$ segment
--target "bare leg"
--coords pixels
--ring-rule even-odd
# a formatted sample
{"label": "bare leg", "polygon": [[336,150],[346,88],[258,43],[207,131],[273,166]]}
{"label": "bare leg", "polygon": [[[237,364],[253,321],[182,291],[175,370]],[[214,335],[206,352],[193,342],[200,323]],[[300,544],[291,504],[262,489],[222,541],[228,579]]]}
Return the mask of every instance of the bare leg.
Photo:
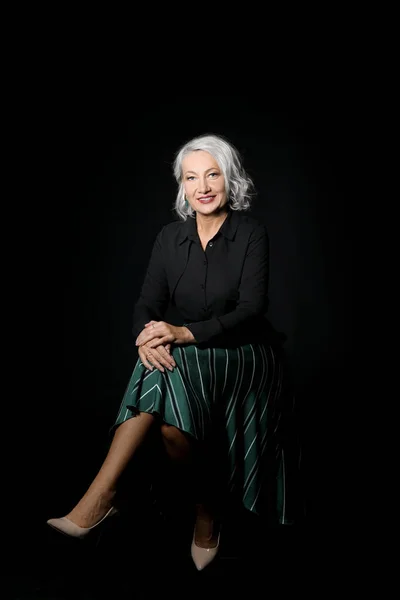
{"label": "bare leg", "polygon": [[[215,491],[212,464],[212,452],[210,446],[203,444],[199,445],[195,448],[188,437],[176,427],[164,424],[161,428],[162,437],[167,454],[179,468],[189,467],[185,476],[189,485],[194,485],[196,496],[199,501],[196,505],[196,522],[195,539],[198,546],[206,548],[215,547],[218,542],[218,525],[217,521]],[[193,462],[195,459],[195,483],[191,483],[194,467]]]}
{"label": "bare leg", "polygon": [[208,441],[199,446],[196,458],[196,511],[195,542],[197,546],[205,548],[211,548],[217,546],[220,526],[221,501],[220,494],[220,483],[221,473],[219,473],[217,456],[215,455],[212,441]]}
{"label": "bare leg", "polygon": [[193,452],[193,441],[190,436],[172,425],[162,424],[161,429],[162,441],[167,455],[170,460],[169,468],[165,472],[160,474],[163,488],[167,505],[170,503],[170,512],[177,514],[182,511],[186,512],[186,507],[190,508],[193,504],[193,484],[192,480],[193,476],[192,458]]}
{"label": "bare leg", "polygon": [[141,444],[155,420],[153,415],[146,413],[142,413],[121,424],[117,429],[107,455],[98,473],[85,494],[71,512],[66,516],[75,524],[85,528],[93,526],[106,514],[113,504],[117,482],[133,456]]}
{"label": "bare leg", "polygon": [[195,542],[197,546],[204,548],[212,548],[218,546],[218,536],[220,524],[219,520],[213,508],[206,504],[198,503],[196,507]]}
{"label": "bare leg", "polygon": [[166,424],[161,425],[162,440],[168,455],[174,463],[185,465],[190,463],[192,455],[192,445],[187,435],[174,426]]}

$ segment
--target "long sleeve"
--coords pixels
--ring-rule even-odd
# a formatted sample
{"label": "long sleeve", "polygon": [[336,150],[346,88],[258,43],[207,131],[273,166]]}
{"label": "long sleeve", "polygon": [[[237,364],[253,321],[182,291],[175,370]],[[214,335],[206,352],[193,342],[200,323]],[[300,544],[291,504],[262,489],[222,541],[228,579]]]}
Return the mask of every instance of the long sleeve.
{"label": "long sleeve", "polygon": [[265,313],[267,305],[268,280],[269,274],[269,247],[267,231],[264,225],[258,225],[250,237],[242,270],[237,303],[235,309],[221,316],[188,324],[187,326],[194,336],[197,343],[207,343],[214,337],[225,333],[229,333],[261,316]]}
{"label": "long sleeve", "polygon": [[133,320],[133,335],[136,337],[144,327],[145,323],[151,320],[162,320],[168,305],[169,299],[169,290],[162,255],[162,249],[160,240],[161,236],[161,231],[155,240],[147,270],[141,290],[139,298],[135,305]]}

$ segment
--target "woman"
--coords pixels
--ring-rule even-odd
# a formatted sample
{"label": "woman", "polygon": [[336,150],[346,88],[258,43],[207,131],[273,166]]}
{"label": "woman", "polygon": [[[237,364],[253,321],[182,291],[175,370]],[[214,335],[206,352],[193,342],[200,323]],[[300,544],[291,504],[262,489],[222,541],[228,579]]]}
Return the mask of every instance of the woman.
{"label": "woman", "polygon": [[[205,134],[186,143],[175,156],[174,173],[179,186],[175,207],[179,219],[165,226],[156,238],[148,268],[134,314],[134,332],[139,357],[126,391],[113,430],[113,440],[103,465],[84,496],[66,517],[48,520],[49,525],[71,536],[84,537],[105,519],[113,514],[118,480],[152,427],[159,426],[168,456],[193,473],[193,500],[197,511],[191,550],[197,569],[203,569],[218,553],[222,510],[231,495],[239,498],[245,508],[257,514],[263,513],[265,501],[264,488],[268,469],[281,476],[274,479],[282,482],[282,451],[278,436],[283,394],[283,369],[273,332],[264,315],[267,309],[268,263],[268,238],[265,226],[245,213],[250,207],[253,184],[243,168],[237,150],[223,137]],[[174,323],[164,321],[169,306],[175,313]],[[278,508],[278,520],[285,523],[284,502]]]}

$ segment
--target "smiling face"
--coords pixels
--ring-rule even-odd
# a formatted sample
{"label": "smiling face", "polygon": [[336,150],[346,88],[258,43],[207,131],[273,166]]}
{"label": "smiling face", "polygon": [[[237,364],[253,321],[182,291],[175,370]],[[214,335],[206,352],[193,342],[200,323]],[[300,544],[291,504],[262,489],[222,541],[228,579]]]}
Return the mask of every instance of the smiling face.
{"label": "smiling face", "polygon": [[183,184],[186,197],[192,209],[197,213],[205,216],[215,214],[227,209],[227,195],[225,185],[225,178],[218,164],[211,154],[205,151],[194,151],[186,156],[182,162]]}

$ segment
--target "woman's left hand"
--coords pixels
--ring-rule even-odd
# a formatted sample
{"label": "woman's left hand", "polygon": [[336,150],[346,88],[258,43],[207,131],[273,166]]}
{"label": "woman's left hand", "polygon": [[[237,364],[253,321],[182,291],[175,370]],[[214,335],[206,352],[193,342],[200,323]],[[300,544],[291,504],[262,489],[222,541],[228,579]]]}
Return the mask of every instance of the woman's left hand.
{"label": "woman's left hand", "polygon": [[194,336],[187,327],[174,326],[162,321],[152,321],[144,326],[145,327],[136,339],[136,345],[139,346],[146,344],[150,347],[155,347],[161,344],[165,344],[169,343],[176,344],[184,344],[194,341]]}

